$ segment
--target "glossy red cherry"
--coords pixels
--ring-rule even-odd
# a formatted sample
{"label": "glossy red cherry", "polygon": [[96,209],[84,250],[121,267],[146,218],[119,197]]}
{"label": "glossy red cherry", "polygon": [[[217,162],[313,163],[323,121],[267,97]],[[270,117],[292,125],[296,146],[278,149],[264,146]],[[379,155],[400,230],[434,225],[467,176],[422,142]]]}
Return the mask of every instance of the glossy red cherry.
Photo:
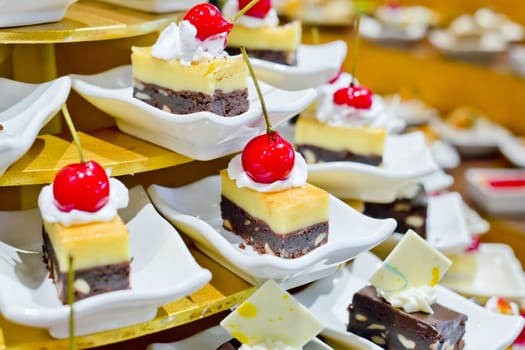
{"label": "glossy red cherry", "polygon": [[232,30],[233,24],[226,20],[218,9],[214,6],[208,3],[201,3],[189,9],[183,19],[188,21],[196,27],[197,31],[197,38],[203,41],[211,36],[225,32],[228,33]]}
{"label": "glossy red cherry", "polygon": [[[246,15],[253,17],[260,18],[264,18],[268,13],[271,9],[271,0],[259,0],[255,5],[248,10],[245,14]],[[247,6],[251,1],[252,0],[238,0],[238,6],[239,10],[240,10]]]}
{"label": "glossy red cherry", "polygon": [[373,94],[369,89],[363,86],[352,86],[339,89],[334,93],[333,98],[334,103],[338,105],[347,105],[359,109],[369,109],[372,105],[372,98]]}
{"label": "glossy red cherry", "polygon": [[109,200],[109,179],[104,169],[98,163],[91,161],[83,163],[77,163],[68,165],[59,170],[53,182],[53,192],[56,206],[62,211],[69,212],[74,209],[90,212],[95,212],[104,206]]}
{"label": "glossy red cherry", "polygon": [[280,136],[277,132],[270,132],[258,136],[250,140],[245,147],[241,156],[242,166],[250,178],[256,182],[263,183],[271,183],[278,180],[284,180],[289,176],[293,168],[295,160],[295,153],[291,144]]}

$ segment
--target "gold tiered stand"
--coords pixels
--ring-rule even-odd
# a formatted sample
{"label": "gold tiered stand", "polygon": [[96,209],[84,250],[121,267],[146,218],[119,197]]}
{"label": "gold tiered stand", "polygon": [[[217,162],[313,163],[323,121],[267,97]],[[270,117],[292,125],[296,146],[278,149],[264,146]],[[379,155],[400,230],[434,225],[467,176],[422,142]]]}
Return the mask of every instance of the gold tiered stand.
{"label": "gold tiered stand", "polygon": [[[160,30],[179,17],[181,13],[171,13],[159,15],[132,10],[94,1],[80,0],[69,7],[63,20],[59,22],[32,26],[0,29],[0,76],[26,82],[37,83],[71,73],[89,74],[129,63],[131,45],[149,45],[155,40]],[[119,132],[112,118],[93,107],[72,91],[67,102],[78,129],[86,157],[99,162],[105,167],[112,167],[112,176],[118,176],[128,185],[156,183],[168,185],[180,185],[217,172],[228,162],[226,158],[208,162],[200,162]],[[253,293],[253,287],[200,252],[188,241],[188,247],[199,264],[212,272],[213,277],[210,283],[198,291],[186,297],[162,306],[153,320],[129,327],[78,337],[78,348],[90,348],[119,342],[170,329],[227,310]],[[36,197],[42,185],[52,182],[56,171],[67,164],[78,161],[78,154],[67,133],[62,132],[60,117],[56,115],[51,126],[46,127],[28,152],[8,169],[0,179],[0,210],[19,210],[36,206]],[[68,340],[52,339],[46,330],[14,324],[0,315],[0,349],[68,349]]]}

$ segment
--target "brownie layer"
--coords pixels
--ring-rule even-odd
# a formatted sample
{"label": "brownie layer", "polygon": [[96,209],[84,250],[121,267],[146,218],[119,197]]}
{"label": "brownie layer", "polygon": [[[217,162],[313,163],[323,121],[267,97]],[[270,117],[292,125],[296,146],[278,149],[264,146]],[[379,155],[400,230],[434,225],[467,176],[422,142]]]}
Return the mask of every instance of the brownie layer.
{"label": "brownie layer", "polygon": [[[252,49],[246,48],[247,54],[251,57],[265,60],[281,64],[293,66],[297,65],[296,51],[284,51],[272,50],[256,49]],[[241,54],[240,48],[236,47],[232,47],[228,46],[225,50],[231,55],[236,55]]]}
{"label": "brownie layer", "polygon": [[377,294],[375,287],[370,285],[362,289],[353,296],[352,304],[348,307],[349,313],[349,322],[347,330],[366,338],[386,349],[404,349],[461,350],[464,346],[463,336],[465,332],[466,315],[459,313],[437,304],[432,305],[433,315],[420,312],[407,313],[400,309],[393,307]]}
{"label": "brownie layer", "polygon": [[248,93],[247,89],[237,90],[229,92],[225,92],[221,90],[216,90],[212,96],[201,93],[186,90],[180,91],[174,91],[157,85],[134,81],[134,97],[155,107],[171,113],[180,114],[186,114],[203,111],[209,111],[222,116],[235,116],[245,112],[249,109]]}
{"label": "brownie layer", "polygon": [[[99,294],[116,290],[130,289],[130,266],[129,262],[99,266],[87,269],[83,269],[75,270],[75,279],[73,284],[75,289],[74,293],[75,301]],[[57,288],[59,299],[65,304],[67,303],[68,287],[68,273],[60,273],[60,268],[56,257],[55,252],[47,233],[43,229],[43,248],[44,260],[50,273],[50,277],[54,282]]]}
{"label": "brownie layer", "polygon": [[242,237],[247,244],[252,246],[259,254],[270,254],[285,258],[297,258],[322,245],[327,243],[328,239],[328,222],[324,222],[316,224],[284,234],[277,234],[263,221],[253,217],[248,213],[228,199],[221,195],[221,213],[225,228]]}
{"label": "brownie layer", "polygon": [[240,348],[242,344],[236,339],[234,338],[220,345],[216,350],[235,350]]}
{"label": "brownie layer", "polygon": [[400,198],[390,203],[375,203],[365,202],[363,213],[368,216],[381,219],[388,218],[394,218],[397,222],[396,232],[402,233],[406,233],[408,229],[412,229],[417,233],[424,238],[427,238],[426,225],[428,202],[426,193],[421,185],[420,189],[414,198]]}
{"label": "brownie layer", "polygon": [[296,145],[297,151],[301,153],[309,165],[310,164],[338,161],[349,161],[362,163],[375,166],[380,164],[382,161],[382,155],[359,155],[347,150],[335,151],[307,144]]}

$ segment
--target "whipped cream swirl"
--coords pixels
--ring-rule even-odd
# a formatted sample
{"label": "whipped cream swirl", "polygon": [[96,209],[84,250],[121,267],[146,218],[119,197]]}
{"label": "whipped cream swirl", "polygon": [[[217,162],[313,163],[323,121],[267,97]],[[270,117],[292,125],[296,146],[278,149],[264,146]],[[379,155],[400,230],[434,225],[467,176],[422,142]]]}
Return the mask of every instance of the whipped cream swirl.
{"label": "whipped cream swirl", "polygon": [[113,219],[117,213],[117,209],[127,207],[129,201],[128,190],[122,182],[114,178],[109,178],[110,190],[109,200],[107,204],[95,212],[87,212],[74,209],[69,212],[63,212],[55,205],[53,191],[53,184],[48,185],[43,187],[38,198],[38,203],[43,219],[48,222],[53,223],[60,223],[65,226],[69,226],[94,222],[107,222]]}
{"label": "whipped cream swirl", "polygon": [[340,88],[348,87],[352,80],[352,75],[343,72],[335,82],[325,84],[318,88],[317,109],[316,117],[320,122],[335,126],[347,126],[362,127],[366,126],[373,127],[383,127],[392,132],[400,132],[405,126],[405,122],[393,114],[388,113],[383,100],[381,96],[374,94],[372,98],[372,105],[370,109],[359,109],[345,105],[336,105],[333,101],[333,94]]}
{"label": "whipped cream swirl", "polygon": [[276,181],[272,183],[259,183],[252,180],[244,170],[242,165],[241,154],[236,155],[229,163],[227,171],[230,178],[236,181],[236,185],[240,188],[247,187],[259,192],[276,192],[285,190],[290,188],[303,186],[306,182],[307,176],[307,166],[305,161],[301,154],[295,151],[295,160],[293,168],[287,179]]}
{"label": "whipped cream swirl", "polygon": [[402,308],[405,312],[409,313],[421,311],[430,314],[434,313],[433,312],[431,305],[435,303],[437,298],[436,299],[435,288],[428,286],[423,286],[415,288],[410,288],[394,294],[387,294],[380,290],[379,289],[379,294],[390,303],[393,307]]}
{"label": "whipped cream swirl", "polygon": [[[238,18],[235,23],[251,28],[257,28],[265,26],[269,26],[274,27],[278,25],[279,21],[277,13],[275,9],[271,8],[264,18],[260,18],[251,16],[245,14]],[[228,0],[222,8],[222,12],[225,18],[232,19],[239,11],[238,0]]]}
{"label": "whipped cream swirl", "polygon": [[264,343],[256,344],[252,346],[251,346],[244,344],[238,349],[241,350],[301,350],[304,348],[300,347],[293,347],[286,344],[280,341],[272,341],[271,339],[267,339]]}
{"label": "whipped cream swirl", "polygon": [[224,50],[228,34],[226,32],[214,35],[202,41],[196,37],[197,31],[196,27],[187,20],[183,20],[179,24],[173,23],[162,31],[157,41],[152,48],[152,56],[159,59],[169,60],[174,59],[180,59],[181,64],[189,65],[193,62],[199,62],[206,61],[215,57],[223,57],[228,55]]}

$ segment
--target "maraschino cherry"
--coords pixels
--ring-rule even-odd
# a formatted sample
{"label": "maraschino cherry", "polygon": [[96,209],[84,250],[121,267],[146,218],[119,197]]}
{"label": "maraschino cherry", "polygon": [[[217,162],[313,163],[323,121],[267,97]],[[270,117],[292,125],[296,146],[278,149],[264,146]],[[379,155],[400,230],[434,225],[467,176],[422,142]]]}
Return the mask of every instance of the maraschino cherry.
{"label": "maraschino cherry", "polygon": [[265,134],[259,135],[249,141],[244,148],[241,155],[241,160],[244,170],[253,181],[260,183],[271,183],[280,180],[284,180],[288,178],[293,168],[295,160],[295,152],[291,144],[280,136],[277,131],[273,130],[265,105],[263,96],[254,72],[245,50],[242,46],[241,51],[247,64],[260,100],[267,128]]}
{"label": "maraschino cherry", "polygon": [[[260,18],[264,18],[268,13],[271,9],[271,0],[260,0],[255,4],[244,14],[253,17]],[[238,0],[238,6],[239,10],[241,10],[249,4],[252,0]]]}
{"label": "maraschino cherry", "polygon": [[109,179],[103,168],[97,163],[93,161],[85,161],[79,139],[73,125],[67,109],[64,104],[62,111],[65,117],[79,151],[81,160],[80,163],[69,164],[58,171],[53,182],[53,192],[55,203],[58,209],[64,212],[69,212],[74,209],[89,212],[95,212],[104,206],[109,200]]}
{"label": "maraschino cherry", "polygon": [[334,103],[338,105],[345,105],[353,107],[357,109],[369,109],[372,105],[372,99],[373,95],[371,91],[366,87],[362,86],[356,86],[352,84],[348,87],[340,88],[334,93],[333,98]]}
{"label": "maraschino cherry", "polygon": [[233,24],[225,19],[216,7],[208,3],[201,3],[189,9],[183,18],[183,20],[187,20],[197,28],[197,38],[202,41],[203,41],[210,37],[224,32],[228,33],[233,29]]}

